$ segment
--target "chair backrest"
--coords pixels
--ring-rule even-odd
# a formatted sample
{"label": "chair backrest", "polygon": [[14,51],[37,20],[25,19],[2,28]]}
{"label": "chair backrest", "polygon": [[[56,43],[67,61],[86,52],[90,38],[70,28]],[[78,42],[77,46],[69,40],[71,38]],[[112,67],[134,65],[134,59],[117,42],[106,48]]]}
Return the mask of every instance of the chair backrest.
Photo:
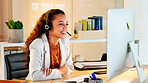
{"label": "chair backrest", "polygon": [[27,77],[29,70],[28,68],[25,68],[26,61],[25,60],[26,58],[25,53],[17,53],[15,54],[5,55],[5,59],[7,71],[7,80],[12,80],[13,78],[17,79],[21,79],[24,80],[25,78],[26,77]]}
{"label": "chair backrest", "polygon": [[102,58],[101,56],[101,61],[107,61],[107,53],[103,53]]}

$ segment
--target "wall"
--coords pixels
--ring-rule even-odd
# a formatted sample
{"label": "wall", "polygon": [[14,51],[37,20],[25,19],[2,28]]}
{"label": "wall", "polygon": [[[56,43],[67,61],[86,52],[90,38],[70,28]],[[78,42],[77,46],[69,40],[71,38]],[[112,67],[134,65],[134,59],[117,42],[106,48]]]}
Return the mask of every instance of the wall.
{"label": "wall", "polygon": [[12,10],[13,20],[15,21],[19,20],[22,21],[23,25],[24,35],[24,40],[25,40],[27,32],[29,31],[28,23],[27,12],[27,7],[29,7],[25,5],[27,5],[27,0],[12,0]]}
{"label": "wall", "polygon": [[4,23],[7,21],[9,20],[7,19],[12,19],[12,7],[11,9],[12,4],[11,0],[0,0],[0,12],[1,10],[0,15],[0,41],[7,41],[8,39],[8,28],[6,24]]}
{"label": "wall", "polygon": [[[103,16],[103,29],[105,33],[104,33],[106,36],[107,28],[107,10],[110,9],[121,8],[123,7],[122,3],[123,5],[123,0],[73,0],[73,26],[75,22],[77,22],[82,19],[87,19],[88,17],[95,16]],[[102,55],[102,54],[107,52],[107,46],[106,42],[98,42],[96,43],[85,43],[75,44],[71,45],[73,46],[73,48],[72,50],[73,56],[78,55],[79,55],[79,54],[84,56],[85,60],[91,61],[94,60],[100,60]],[[101,35],[97,34],[99,35],[97,36],[103,36]]]}
{"label": "wall", "polygon": [[[73,25],[77,22],[83,19],[87,19],[88,17],[95,16],[103,16],[103,30],[105,30],[105,34],[106,34],[107,24],[107,9],[111,8],[115,8],[115,0],[105,1],[107,0],[73,0]],[[99,42],[95,43],[87,43],[73,44],[73,48],[72,50],[73,56],[78,55],[83,55],[86,61],[96,60],[100,60],[102,54],[106,52],[106,42]],[[101,36],[103,35],[99,35],[97,36]]]}
{"label": "wall", "polygon": [[[74,27],[74,23],[81,19],[86,18],[89,16],[97,15],[98,16],[103,16],[103,28],[105,31],[106,33],[107,25],[107,9],[111,8],[121,8],[122,6],[122,1],[124,0],[12,0],[12,11],[13,19],[16,20],[20,20],[23,22],[24,26],[24,42],[34,27],[35,24],[38,19],[43,13],[49,9],[54,8],[59,8],[64,10],[68,19],[69,23],[69,32],[71,32],[72,34]],[[95,59],[97,60],[101,58],[102,53],[106,52],[106,44],[105,42],[101,43],[93,43],[75,44],[71,44],[71,47],[73,55],[74,56],[78,54],[80,54],[84,55],[87,60],[91,60]],[[43,6],[44,3],[44,8]]]}
{"label": "wall", "polygon": [[148,9],[147,9],[148,7],[147,2],[148,4],[148,0],[124,0],[124,8],[134,8],[135,10],[135,37],[140,38],[140,42],[139,53],[140,51],[139,55],[141,59],[143,64],[148,64],[148,50],[147,52],[148,48],[148,31],[147,33],[148,27],[148,22],[147,24],[148,20]]}
{"label": "wall", "polygon": [[24,27],[24,41],[25,41],[33,29],[36,23],[40,16],[48,10],[54,8],[58,8],[64,10],[66,14],[67,18],[69,22],[69,31],[73,31],[71,30],[72,28],[72,1],[70,0],[12,0],[13,15],[13,19],[16,20],[21,20],[23,22],[24,26],[23,29]]}

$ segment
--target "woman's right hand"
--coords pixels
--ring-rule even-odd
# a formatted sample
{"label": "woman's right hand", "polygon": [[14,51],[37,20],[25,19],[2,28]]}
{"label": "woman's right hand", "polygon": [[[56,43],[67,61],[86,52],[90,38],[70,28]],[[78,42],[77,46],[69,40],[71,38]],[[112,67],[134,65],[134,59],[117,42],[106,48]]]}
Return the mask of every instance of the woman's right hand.
{"label": "woman's right hand", "polygon": [[41,68],[41,72],[42,70],[43,72],[46,76],[50,75],[51,71],[51,69],[49,68]]}
{"label": "woman's right hand", "polygon": [[65,64],[64,66],[60,66],[59,69],[59,70],[61,74],[62,75],[66,75],[68,72],[68,68]]}

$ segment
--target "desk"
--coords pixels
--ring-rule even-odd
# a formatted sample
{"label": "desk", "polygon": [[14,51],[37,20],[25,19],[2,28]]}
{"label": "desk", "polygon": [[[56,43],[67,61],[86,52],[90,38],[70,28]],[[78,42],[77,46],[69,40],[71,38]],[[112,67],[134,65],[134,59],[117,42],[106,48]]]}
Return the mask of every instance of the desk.
{"label": "desk", "polygon": [[[107,80],[106,74],[99,75],[98,77],[103,79],[103,83],[139,83],[139,80],[138,75],[136,70],[129,70],[125,72],[114,78],[108,82],[107,82],[106,78]],[[74,70],[74,72],[69,75],[65,76],[61,79],[54,80],[40,81],[35,82],[28,80],[27,79],[27,83],[63,83],[64,81],[64,80],[73,78],[78,76],[91,74],[92,72],[97,71],[99,70],[84,70],[82,71]],[[147,75],[148,71],[148,66],[144,66],[144,72],[146,76],[146,80],[145,83],[148,83],[148,73]],[[21,82],[24,82],[26,80],[21,80]]]}
{"label": "desk", "polygon": [[[6,75],[6,69],[4,57],[4,48],[7,47],[14,47],[21,46],[25,46],[25,43],[12,43],[4,42],[0,42],[0,68],[1,66],[0,71],[0,80],[7,80],[7,75],[6,77],[7,73]],[[69,43],[79,43],[92,42],[105,42],[108,40],[106,39],[96,39],[92,40],[70,40]]]}
{"label": "desk", "polygon": [[[0,42],[0,68],[1,66],[0,71],[0,80],[6,80],[7,78],[6,73],[6,69],[4,57],[4,48],[6,47],[10,47],[21,46],[25,46],[25,43],[12,43],[4,42]],[[69,43],[85,43],[88,42],[86,43],[91,42],[107,42],[107,41],[106,37],[105,39],[99,39],[85,40],[70,40]],[[139,40],[141,39],[135,38],[135,44],[137,44],[137,50],[139,50]]]}
{"label": "desk", "polygon": [[[129,70],[125,72],[114,78],[108,82],[107,81],[107,74],[103,74],[98,76],[98,78],[102,78],[103,79],[103,83],[139,83],[139,80],[138,75],[136,70]],[[74,70],[74,72],[72,74],[65,76],[61,79],[59,80],[53,80],[53,83],[60,82],[62,81],[63,83],[63,80],[69,79],[75,77],[83,75],[87,75],[92,73],[93,72],[97,70],[80,71],[76,70]],[[144,72],[146,76],[146,82],[144,83],[148,83],[148,66],[144,66]]]}

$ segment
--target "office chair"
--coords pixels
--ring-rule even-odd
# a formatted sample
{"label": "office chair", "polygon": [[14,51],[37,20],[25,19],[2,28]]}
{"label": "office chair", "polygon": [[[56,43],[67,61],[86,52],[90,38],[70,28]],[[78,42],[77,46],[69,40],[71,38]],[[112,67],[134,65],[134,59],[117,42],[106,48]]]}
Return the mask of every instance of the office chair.
{"label": "office chair", "polygon": [[107,61],[107,53],[103,53],[102,58],[101,56],[101,61]]}
{"label": "office chair", "polygon": [[5,55],[5,59],[7,71],[7,80],[18,79],[23,80],[27,77],[29,70],[28,68],[25,68],[26,61],[25,60],[26,58],[25,53],[17,53],[13,54]]}

